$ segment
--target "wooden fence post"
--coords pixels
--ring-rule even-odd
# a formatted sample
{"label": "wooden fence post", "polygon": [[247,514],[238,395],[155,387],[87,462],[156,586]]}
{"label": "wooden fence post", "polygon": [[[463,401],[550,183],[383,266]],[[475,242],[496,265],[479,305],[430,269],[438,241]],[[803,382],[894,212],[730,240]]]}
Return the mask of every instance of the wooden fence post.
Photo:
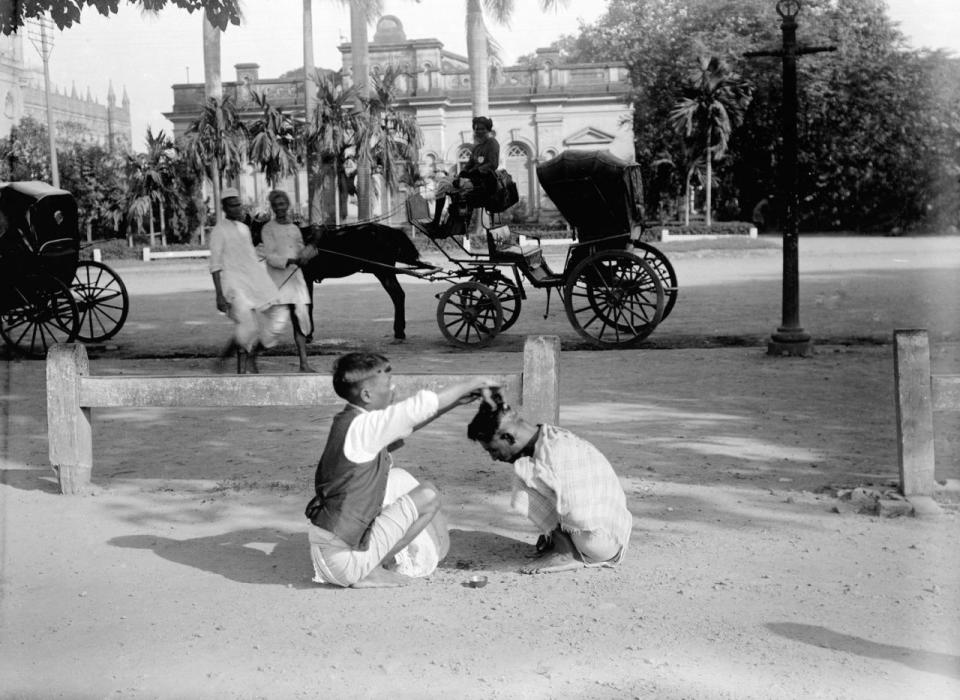
{"label": "wooden fence post", "polygon": [[80,378],[89,374],[89,362],[84,346],[79,344],[53,345],[48,352],[46,367],[47,393],[47,412],[50,461],[58,475],[61,493],[66,494],[81,493],[90,483],[92,464],[92,435],[89,408],[81,408],[79,394]]}
{"label": "wooden fence post", "polygon": [[522,411],[524,418],[533,423],[546,423],[557,426],[559,419],[560,340],[558,336],[528,336],[525,341],[524,350],[522,384]]}
{"label": "wooden fence post", "polygon": [[928,336],[926,330],[894,330],[894,366],[899,473],[901,491],[905,496],[918,495],[931,495],[935,488],[933,412],[931,394],[931,368]]}

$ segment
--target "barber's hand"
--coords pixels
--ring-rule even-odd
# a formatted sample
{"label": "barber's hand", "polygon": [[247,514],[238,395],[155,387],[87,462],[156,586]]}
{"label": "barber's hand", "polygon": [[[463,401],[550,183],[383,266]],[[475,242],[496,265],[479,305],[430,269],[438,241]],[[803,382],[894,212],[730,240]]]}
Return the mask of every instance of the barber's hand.
{"label": "barber's hand", "polygon": [[485,377],[481,377],[477,379],[477,387],[466,396],[467,402],[472,402],[473,400],[480,399],[495,409],[497,405],[494,398],[495,393],[498,397],[500,386],[497,382]]}

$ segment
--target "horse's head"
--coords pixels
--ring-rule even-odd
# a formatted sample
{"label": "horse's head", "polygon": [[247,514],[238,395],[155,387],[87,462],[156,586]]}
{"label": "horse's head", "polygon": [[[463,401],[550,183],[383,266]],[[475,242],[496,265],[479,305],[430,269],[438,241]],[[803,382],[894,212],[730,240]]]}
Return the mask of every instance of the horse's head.
{"label": "horse's head", "polygon": [[310,224],[306,223],[299,226],[300,231],[305,245],[316,245],[323,236],[328,227],[322,224]]}

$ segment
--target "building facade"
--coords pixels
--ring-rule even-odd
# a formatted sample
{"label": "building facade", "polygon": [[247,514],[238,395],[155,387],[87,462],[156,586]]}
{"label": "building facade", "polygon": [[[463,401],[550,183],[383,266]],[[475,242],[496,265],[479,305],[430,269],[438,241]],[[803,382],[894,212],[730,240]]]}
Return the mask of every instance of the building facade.
{"label": "building facade", "polygon": [[[90,87],[81,97],[74,84],[68,92],[51,85],[50,101],[58,144],[91,143],[118,149],[129,149],[132,141],[129,99],[124,88],[119,105],[112,83],[109,83],[106,105],[91,97]],[[0,36],[0,138],[9,135],[11,129],[25,117],[31,117],[46,126],[47,116],[43,69],[26,63],[23,35]]]}
{"label": "building facade", "polygon": [[[605,149],[626,160],[633,160],[633,145],[627,98],[630,88],[627,68],[623,63],[595,64],[563,64],[556,53],[543,49],[537,51],[536,66],[491,66],[489,93],[490,114],[501,150],[501,165],[511,173],[531,214],[551,206],[536,181],[535,166],[567,149]],[[464,160],[472,142],[471,85],[467,58],[444,49],[437,39],[407,39],[401,21],[393,15],[380,18],[369,47],[371,73],[383,72],[388,66],[399,66],[406,75],[400,79],[398,108],[413,111],[424,138],[420,153],[420,172],[425,178],[451,169]],[[224,95],[231,94],[240,108],[256,116],[248,87],[266,95],[270,103],[303,118],[303,84],[299,71],[291,71],[286,78],[260,79],[256,63],[236,64],[236,81],[223,83]],[[204,84],[174,84],[174,109],[164,115],[173,122],[175,136],[182,135],[197,117],[204,98]],[[246,199],[258,201],[265,187],[249,174],[240,185]],[[341,71],[347,84],[351,82],[351,46],[347,42],[339,47],[342,57]],[[305,175],[289,188],[305,192]]]}

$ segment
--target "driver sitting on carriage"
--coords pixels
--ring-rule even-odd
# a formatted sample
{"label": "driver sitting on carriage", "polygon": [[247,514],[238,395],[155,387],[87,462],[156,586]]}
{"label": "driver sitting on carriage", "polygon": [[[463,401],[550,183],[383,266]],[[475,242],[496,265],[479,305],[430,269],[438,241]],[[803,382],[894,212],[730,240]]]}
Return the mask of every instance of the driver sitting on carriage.
{"label": "driver sitting on carriage", "polygon": [[[487,117],[479,116],[473,118],[472,123],[474,142],[469,159],[457,175],[450,179],[442,179],[438,186],[432,225],[435,232],[448,236],[466,234],[466,230],[473,208],[485,206],[498,189],[497,170],[499,166],[499,144],[492,134],[493,122]],[[446,220],[443,219],[444,207],[447,197],[451,198]]]}

